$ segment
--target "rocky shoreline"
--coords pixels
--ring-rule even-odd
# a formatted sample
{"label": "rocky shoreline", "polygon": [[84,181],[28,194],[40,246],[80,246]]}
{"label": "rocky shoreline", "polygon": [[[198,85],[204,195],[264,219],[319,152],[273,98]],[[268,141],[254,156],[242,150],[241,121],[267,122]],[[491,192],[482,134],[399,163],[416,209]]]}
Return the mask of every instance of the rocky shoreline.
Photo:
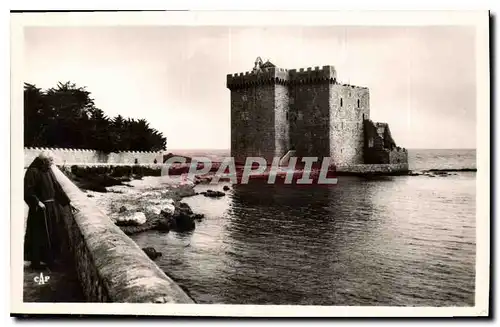
{"label": "rocky shoreline", "polygon": [[[196,177],[194,181],[185,181],[179,175],[185,171],[170,172],[169,176],[161,176],[161,164],[153,167],[135,166],[81,166],[59,167],[89,198],[95,198],[97,203],[124,233],[130,235],[150,230],[156,230],[167,233],[171,231],[184,232],[195,230],[196,223],[204,219],[204,215],[194,212],[187,203],[182,202],[183,197],[202,196],[214,198],[220,198],[226,195],[224,191],[228,191],[230,186],[225,186],[223,191],[215,190],[208,190],[198,193],[194,190],[197,184],[209,184],[213,176]],[[451,176],[463,171],[469,172],[477,169],[430,169],[418,171],[409,171],[406,175],[413,176],[442,177]]]}
{"label": "rocky shoreline", "polygon": [[445,177],[449,176],[456,175],[460,172],[477,172],[477,169],[473,168],[463,168],[461,169],[432,169],[417,171],[411,171],[407,174],[410,176],[418,176],[437,177]]}
{"label": "rocky shoreline", "polygon": [[[205,184],[211,182],[211,177],[198,178],[193,182],[183,180],[179,175],[161,176],[161,169],[139,169],[133,166],[106,167],[102,166],[92,167],[83,167],[73,166],[60,169],[90,198],[94,198],[98,207],[104,211],[125,234],[130,235],[150,230],[155,230],[167,233],[171,231],[180,232],[187,232],[196,229],[196,223],[204,218],[204,214],[194,213],[187,203],[181,202],[183,198],[200,195],[206,197],[219,198],[225,196],[225,192],[213,190],[197,193],[194,188],[198,184]],[[223,190],[228,190],[227,185]]]}

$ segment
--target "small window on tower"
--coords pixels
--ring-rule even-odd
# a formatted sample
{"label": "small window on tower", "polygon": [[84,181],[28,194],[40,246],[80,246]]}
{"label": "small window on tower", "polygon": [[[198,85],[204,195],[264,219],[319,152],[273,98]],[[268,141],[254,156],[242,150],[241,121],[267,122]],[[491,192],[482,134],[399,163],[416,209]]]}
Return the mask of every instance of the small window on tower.
{"label": "small window on tower", "polygon": [[357,107],[360,108],[360,101],[358,98],[357,103]]}
{"label": "small window on tower", "polygon": [[370,138],[368,142],[368,147],[371,148],[373,147],[374,143],[374,142],[373,138]]}
{"label": "small window on tower", "polygon": [[344,106],[343,105],[343,100],[344,99],[340,98],[340,107]]}
{"label": "small window on tower", "polygon": [[249,117],[247,112],[241,112],[241,120],[245,121],[249,120]]}

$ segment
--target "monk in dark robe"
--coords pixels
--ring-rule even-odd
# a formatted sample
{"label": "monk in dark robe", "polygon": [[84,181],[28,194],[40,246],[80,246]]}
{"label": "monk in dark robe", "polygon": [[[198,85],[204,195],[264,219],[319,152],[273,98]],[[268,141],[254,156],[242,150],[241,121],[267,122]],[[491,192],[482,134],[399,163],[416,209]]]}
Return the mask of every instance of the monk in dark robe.
{"label": "monk in dark robe", "polygon": [[25,261],[31,261],[31,266],[36,269],[42,268],[41,262],[45,263],[52,269],[61,252],[61,242],[60,240],[62,221],[60,206],[65,206],[70,204],[70,200],[62,189],[55,177],[51,168],[52,160],[50,154],[42,153],[33,161],[27,169],[24,180],[24,199],[29,207],[24,244],[24,256]]}

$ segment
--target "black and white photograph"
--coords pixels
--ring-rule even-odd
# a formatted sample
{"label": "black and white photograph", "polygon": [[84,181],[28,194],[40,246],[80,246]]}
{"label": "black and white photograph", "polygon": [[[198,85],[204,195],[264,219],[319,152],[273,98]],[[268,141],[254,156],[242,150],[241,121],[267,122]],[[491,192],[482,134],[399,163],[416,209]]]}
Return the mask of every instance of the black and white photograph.
{"label": "black and white photograph", "polygon": [[11,13],[11,167],[11,314],[81,314],[239,316],[485,316],[489,309],[490,140],[489,19],[488,11],[420,12],[163,12]]}

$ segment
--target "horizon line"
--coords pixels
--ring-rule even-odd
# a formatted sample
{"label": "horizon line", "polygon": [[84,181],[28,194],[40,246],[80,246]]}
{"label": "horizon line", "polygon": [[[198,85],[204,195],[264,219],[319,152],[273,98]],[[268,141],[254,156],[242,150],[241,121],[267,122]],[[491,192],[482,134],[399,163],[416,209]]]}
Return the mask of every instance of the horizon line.
{"label": "horizon line", "polygon": [[[430,148],[424,147],[426,148],[406,148],[404,149],[411,150],[477,150],[477,148]],[[228,148],[172,148],[168,148],[164,151],[181,150],[220,150],[229,151],[232,149]]]}

